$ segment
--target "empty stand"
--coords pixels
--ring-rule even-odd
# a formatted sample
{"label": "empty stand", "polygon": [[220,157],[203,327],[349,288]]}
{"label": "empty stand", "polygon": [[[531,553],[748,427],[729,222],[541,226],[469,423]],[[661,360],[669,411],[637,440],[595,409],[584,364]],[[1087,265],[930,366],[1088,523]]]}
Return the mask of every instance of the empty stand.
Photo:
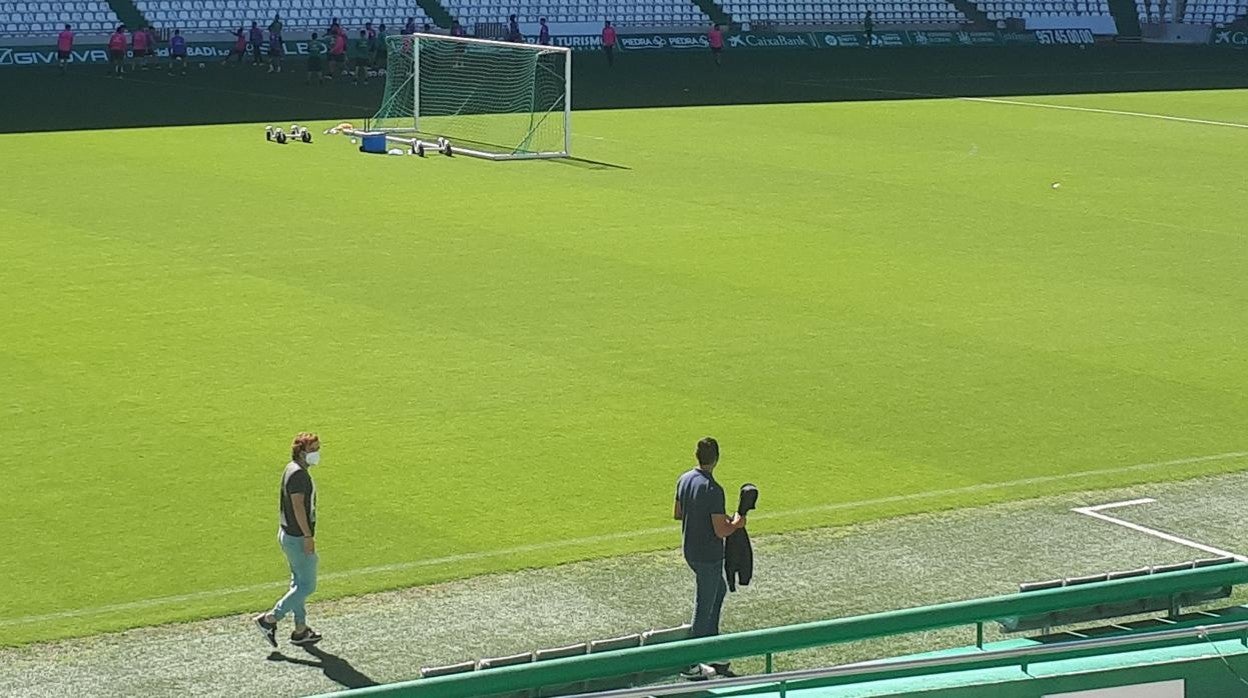
{"label": "empty stand", "polygon": [[[1224,26],[1243,20],[1248,13],[1248,0],[1188,0],[1182,7],[1181,15],[1178,20],[1184,23],[1214,26]],[[1138,21],[1142,24],[1152,24],[1176,22],[1176,8],[1179,4],[1173,1],[1165,2],[1158,0],[1135,0],[1135,4]]]}
{"label": "empty stand", "polygon": [[104,33],[112,30],[119,22],[108,3],[101,0],[74,2],[12,2],[0,0],[0,34],[7,36],[24,36],[32,34],[52,34],[58,32],[67,23],[73,25],[76,31],[84,33]]}
{"label": "empty stand", "polygon": [[902,3],[872,0],[865,2],[837,3],[832,4],[824,3],[746,0],[728,0],[720,5],[738,22],[760,23],[764,22],[782,25],[862,25],[866,11],[871,10],[875,25],[919,25],[961,24],[967,21],[966,17],[947,0],[917,0]]}
{"label": "empty stand", "polygon": [[1029,0],[1025,2],[998,0],[985,0],[975,4],[992,20],[1067,17],[1085,16],[1090,17],[1107,17],[1111,15],[1107,0],[1063,0],[1042,2]]}
{"label": "empty stand", "polygon": [[285,31],[323,30],[335,16],[348,29],[359,29],[365,22],[386,23],[392,34],[402,27],[408,17],[414,17],[418,25],[432,22],[412,0],[371,0],[365,3],[351,2],[344,0],[136,0],[137,7],[150,22],[160,27],[197,31],[225,32],[232,31],[240,26],[249,27],[252,21],[257,21],[262,28],[267,27],[276,11],[281,14]]}
{"label": "empty stand", "polygon": [[[606,19],[620,26],[667,26],[700,25],[709,23],[709,18],[690,0],[633,0],[625,4],[608,0],[518,0],[512,3],[487,0],[443,0],[442,5],[466,27],[482,24],[505,22],[510,15],[515,14],[522,25],[532,25],[544,16],[552,24],[581,25],[600,24]],[[531,27],[526,27],[527,32],[533,31]]]}
{"label": "empty stand", "polygon": [[1135,0],[1138,20],[1141,24],[1154,24],[1162,22],[1170,22],[1174,21],[1173,2],[1166,2],[1164,6],[1156,0]]}
{"label": "empty stand", "polygon": [[1248,13],[1248,0],[1236,0],[1230,3],[1223,0],[1188,0],[1183,11],[1183,21],[1189,23],[1217,26],[1221,26],[1233,23]]}

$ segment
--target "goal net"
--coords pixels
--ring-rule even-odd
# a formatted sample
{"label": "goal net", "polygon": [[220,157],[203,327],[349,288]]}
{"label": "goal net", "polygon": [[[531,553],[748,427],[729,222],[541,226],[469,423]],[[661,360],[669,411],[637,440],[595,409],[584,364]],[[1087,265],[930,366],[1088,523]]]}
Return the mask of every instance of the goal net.
{"label": "goal net", "polygon": [[409,134],[415,138],[432,136],[448,139],[456,152],[496,159],[563,157],[570,155],[570,102],[571,56],[570,49],[437,35],[418,34],[387,37],[386,88],[381,106],[368,127],[394,134]]}

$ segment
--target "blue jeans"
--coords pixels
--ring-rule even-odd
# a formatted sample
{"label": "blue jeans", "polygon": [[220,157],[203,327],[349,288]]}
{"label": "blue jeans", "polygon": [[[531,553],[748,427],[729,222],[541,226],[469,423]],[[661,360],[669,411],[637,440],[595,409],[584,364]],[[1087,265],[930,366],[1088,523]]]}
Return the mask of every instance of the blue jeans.
{"label": "blue jeans", "polygon": [[727,591],[723,560],[707,562],[686,561],[695,574],[695,600],[691,631],[691,637],[704,637],[718,635],[722,607]]}
{"label": "blue jeans", "polygon": [[304,538],[287,534],[279,529],[278,540],[291,569],[291,580],[289,590],[276,604],[272,612],[276,620],[281,620],[288,613],[292,613],[296,624],[301,626],[306,624],[306,599],[316,590],[318,557],[315,553],[311,554],[305,553],[303,548]]}

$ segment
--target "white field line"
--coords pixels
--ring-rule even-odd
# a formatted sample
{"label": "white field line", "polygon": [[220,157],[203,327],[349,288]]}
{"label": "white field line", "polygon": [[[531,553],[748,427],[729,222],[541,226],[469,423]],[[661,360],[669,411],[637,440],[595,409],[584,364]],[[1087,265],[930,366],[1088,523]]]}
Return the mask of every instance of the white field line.
{"label": "white field line", "polygon": [[1153,503],[1157,500],[1150,498],[1136,499],[1110,503],[1089,507],[1080,508],[1086,511],[1104,511],[1109,509],[1140,505],[1143,504]]}
{"label": "white field line", "polygon": [[[932,99],[952,99],[963,101],[1038,108],[1154,119],[1192,124],[1248,129],[1248,123],[1228,122],[1151,113],[1056,104],[1050,103],[986,97],[968,97],[926,92],[863,87],[856,87],[856,89],[883,94],[899,95]],[[824,87],[824,83],[798,82],[792,84],[811,84]],[[848,80],[835,80],[831,82],[848,82]]]}
{"label": "white field line", "polygon": [[977,102],[1081,112],[1155,119],[1192,124],[1248,129],[1248,124],[1183,117],[1153,113],[1075,106],[997,98],[975,97],[958,97],[963,101]]}
{"label": "white field line", "polygon": [[1220,557],[1229,557],[1241,562],[1248,562],[1248,557],[1165,532],[1160,530],[1127,521],[1102,513],[1102,509],[1122,507],[1154,502],[1155,500],[1147,498],[1125,502],[1121,502],[1093,507],[1083,507],[1072,509],[1073,512],[1123,527],[1176,544],[1208,553]]}
{"label": "white field line", "polygon": [[[1135,472],[1159,468],[1248,458],[1248,450],[1225,453],[1034,477],[845,502],[756,514],[750,518],[766,520],[921,500],[1072,480],[1102,475]],[[496,558],[504,558],[528,553],[570,548],[668,533],[674,535],[676,530],[674,526],[642,529],[570,539],[543,542],[496,550],[480,551],[352,569],[319,575],[322,580],[345,579]],[[0,619],[0,627],[34,624],[43,622],[124,612],[160,606],[173,605],[283,588],[286,582],[276,580],[270,582],[194,592],[36,615]]]}

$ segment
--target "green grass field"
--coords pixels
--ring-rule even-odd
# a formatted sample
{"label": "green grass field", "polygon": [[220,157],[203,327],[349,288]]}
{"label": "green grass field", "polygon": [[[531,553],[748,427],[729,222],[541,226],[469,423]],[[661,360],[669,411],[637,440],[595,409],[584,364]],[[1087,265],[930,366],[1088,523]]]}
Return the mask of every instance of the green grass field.
{"label": "green grass field", "polygon": [[[292,434],[309,428],[323,435],[318,534],[325,597],[674,545],[669,493],[700,435],[715,434],[725,450],[719,477],[730,489],[749,479],[764,491],[759,532],[846,523],[904,513],[1244,468],[1248,365],[1242,359],[1248,264],[1238,210],[1248,191],[1238,160],[1248,129],[1202,122],[1248,123],[1248,90],[1196,90],[1010,97],[1092,112],[955,98],[591,110],[575,115],[575,154],[619,169],[558,162],[514,163],[360,156],[344,138],[281,147],[263,142],[257,123],[0,135],[8,179],[0,203],[0,328],[0,528],[6,539],[0,587],[0,646],[265,607],[285,572],[274,538],[278,479]],[[121,84],[86,74],[66,79],[65,91],[155,94],[150,121],[176,123],[177,103],[227,99],[224,78],[181,84],[158,78]],[[372,93],[345,91],[291,108],[286,123],[332,107],[358,118]],[[785,88],[828,98],[848,76],[809,66]],[[708,79],[738,86],[768,79],[740,68]],[[915,89],[881,74],[862,97]],[[280,99],[236,97],[259,78],[248,76],[235,97],[276,110]],[[1094,111],[1128,111],[1192,119],[1182,122]],[[705,81],[688,100],[712,101]],[[57,108],[61,93],[30,110]]]}

